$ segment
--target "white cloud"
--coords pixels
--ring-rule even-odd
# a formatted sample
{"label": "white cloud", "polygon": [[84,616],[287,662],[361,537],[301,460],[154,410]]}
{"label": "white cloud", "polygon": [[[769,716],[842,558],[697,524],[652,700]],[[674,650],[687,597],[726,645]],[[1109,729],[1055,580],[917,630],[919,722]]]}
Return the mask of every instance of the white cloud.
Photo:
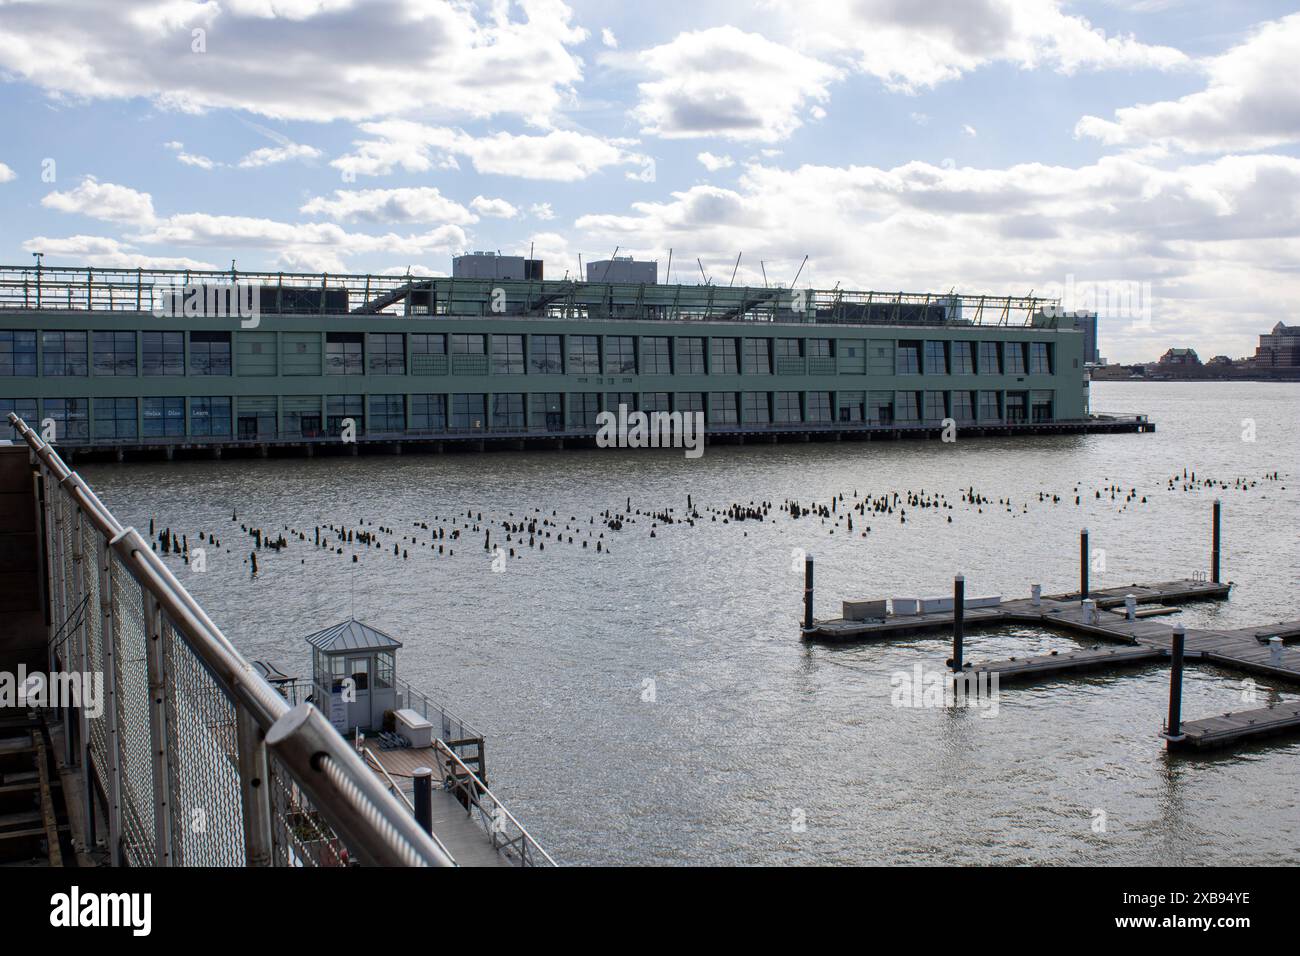
{"label": "white cloud", "polygon": [[535,218],[542,221],[548,221],[555,218],[555,214],[550,203],[544,202],[532,204],[529,208],[529,214]]}
{"label": "white cloud", "polygon": [[471,208],[480,214],[489,217],[509,219],[518,215],[519,211],[516,207],[504,199],[496,198],[488,198],[478,194],[470,203]]}
{"label": "white cloud", "polygon": [[604,46],[608,48],[614,49],[618,47],[618,41],[613,31],[608,28],[601,29],[601,41]]}
{"label": "white cloud", "polygon": [[1220,152],[1257,149],[1300,142],[1300,98],[1297,94],[1297,73],[1300,60],[1300,13],[1261,26],[1250,37],[1220,56],[1209,58],[1204,65],[1209,79],[1205,89],[1173,101],[1164,101],[1117,109],[1113,121],[1087,115],[1076,124],[1075,135],[1094,137],[1109,145],[1150,143],[1193,151]]}
{"label": "white cloud", "polygon": [[1140,358],[1175,331],[1215,352],[1242,354],[1260,329],[1272,324],[1277,302],[1295,298],[1294,267],[1300,244],[1300,158],[1267,156],[1229,156],[1214,162],[1168,169],[1129,157],[1109,157],[1079,168],[1024,163],[1005,169],[945,168],[915,161],[894,168],[807,166],[786,170],[751,163],[732,189],[700,184],[660,202],[637,202],[626,213],[584,215],[574,224],[586,240],[636,253],[674,247],[689,261],[699,254],[707,264],[734,261],[737,248],[745,251],[737,284],[762,285],[758,262],[766,261],[768,278],[789,282],[805,252],[812,256],[803,278],[828,289],[837,281],[856,289],[1017,293],[1063,286],[1070,275],[1078,282],[1116,280],[1150,282],[1155,299],[1152,328],[1145,332],[1123,319],[1103,318],[1103,350],[1114,359]]}
{"label": "white cloud", "polygon": [[[113,99],[146,98],[164,108],[195,112],[226,107],[270,117],[319,121],[366,119],[418,111],[479,118],[508,113],[543,126],[574,97],[574,87],[582,78],[582,61],[569,49],[585,40],[588,33],[572,23],[572,11],[559,0],[522,0],[507,11],[505,4],[433,3],[422,0],[230,0],[189,3],[182,0],[116,0],[112,3],[0,3],[0,69],[60,98]],[[206,53],[191,53],[191,29],[206,28]]]}
{"label": "white cloud", "polygon": [[93,177],[87,176],[73,190],[65,192],[53,191],[45,195],[40,202],[43,207],[63,212],[83,215],[104,221],[146,225],[154,221],[155,217],[151,195],[127,187],[109,183],[100,183]]}
{"label": "white cloud", "polygon": [[357,190],[335,190],[331,199],[321,196],[313,198],[300,207],[300,212],[310,215],[323,215],[339,221],[364,221],[377,223],[436,222],[465,225],[477,222],[479,218],[463,205],[445,196],[435,187],[412,187],[408,188]]}
{"label": "white cloud", "polygon": [[812,17],[804,0],[771,0],[771,5],[783,20],[782,30],[800,50],[849,63],[853,69],[880,79],[893,89],[910,92],[934,86],[991,63],[1007,62],[1028,70],[1046,66],[1068,74],[1083,69],[1172,69],[1189,63],[1184,53],[1170,47],[1147,45],[1128,35],[1108,36],[1083,17],[1062,13],[1060,0],[929,0],[923,4],[907,0],[861,0],[819,3]]}
{"label": "white cloud", "polygon": [[16,173],[4,163],[0,163],[0,183],[8,182],[16,178]]}
{"label": "white cloud", "polygon": [[977,136],[977,130],[972,126],[968,124],[963,124],[962,129],[963,133],[973,138]]}
{"label": "white cloud", "polygon": [[456,128],[428,126],[404,119],[362,124],[360,129],[372,138],[355,142],[356,150],[332,161],[331,165],[353,175],[385,175],[399,168],[409,172],[426,172],[436,167],[456,166],[456,156],[468,157],[476,172],[542,180],[571,181],[582,180],[608,166],[629,165],[653,169],[653,161],[626,148],[636,141],[620,139],[609,140],[576,131],[555,130],[539,135],[497,133],[476,137]]}
{"label": "white cloud", "polygon": [[271,165],[298,159],[307,160],[319,158],[322,154],[319,149],[307,145],[291,143],[277,147],[265,147],[254,150],[243,157],[238,164],[241,168],[253,168]]}
{"label": "white cloud", "polygon": [[161,257],[147,255],[134,251],[131,245],[110,237],[77,235],[62,238],[35,237],[22,243],[24,251],[42,253],[47,259],[47,265],[57,265],[56,260],[63,260],[69,264],[107,268],[184,269],[210,270],[217,268],[211,262],[183,257]]}
{"label": "white cloud", "polygon": [[220,164],[205,156],[191,153],[185,150],[183,142],[177,141],[170,141],[164,144],[166,148],[176,153],[177,160],[183,164],[210,171]]}
{"label": "white cloud", "polygon": [[697,159],[709,172],[715,172],[721,169],[732,167],[734,165],[734,161],[730,155],[716,155],[708,151],[704,151],[697,154]]}
{"label": "white cloud", "polygon": [[839,74],[835,68],[756,34],[728,26],[678,34],[672,41],[638,53],[636,65],[651,77],[638,85],[640,99],[633,112],[646,133],[668,138],[709,137],[770,142],[784,139],[800,126],[799,114],[808,103],[827,99],[829,85]]}

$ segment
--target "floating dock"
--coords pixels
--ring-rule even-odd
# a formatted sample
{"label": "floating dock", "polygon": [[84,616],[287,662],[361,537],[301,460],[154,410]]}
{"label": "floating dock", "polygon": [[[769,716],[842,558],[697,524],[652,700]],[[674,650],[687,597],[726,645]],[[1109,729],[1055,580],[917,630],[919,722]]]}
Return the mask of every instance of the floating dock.
{"label": "floating dock", "polygon": [[[1181,721],[1182,671],[1184,660],[1202,661],[1280,681],[1300,684],[1300,649],[1286,645],[1300,638],[1300,619],[1244,628],[1186,628],[1153,619],[1176,611],[1177,604],[1229,598],[1233,584],[1220,582],[1220,502],[1214,502],[1211,572],[1188,579],[1094,590],[1088,586],[1088,531],[1080,535],[1080,591],[1044,596],[1037,585],[1031,598],[1002,601],[999,597],[966,599],[964,576],[955,577],[952,598],[897,598],[891,605],[903,613],[885,613],[886,601],[844,601],[845,617],[817,621],[813,616],[813,560],[806,557],[802,636],[805,640],[837,643],[880,640],[929,632],[951,632],[954,653],[946,663],[957,681],[963,677],[974,685],[985,675],[1001,684],[1101,670],[1114,670],[1170,661],[1171,673],[1169,717],[1163,735],[1171,749],[1207,749],[1278,734],[1300,731],[1300,702],[1284,702],[1257,709],[1187,722]],[[992,627],[1024,623],[1107,642],[1109,646],[971,664],[963,660],[963,640],[966,626]],[[1150,605],[1145,614],[1137,608]]]}

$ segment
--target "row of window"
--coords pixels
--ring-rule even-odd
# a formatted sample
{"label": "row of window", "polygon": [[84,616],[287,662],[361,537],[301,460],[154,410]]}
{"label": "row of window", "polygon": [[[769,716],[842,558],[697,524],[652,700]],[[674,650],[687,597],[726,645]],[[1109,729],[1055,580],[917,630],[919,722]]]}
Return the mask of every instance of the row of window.
{"label": "row of window", "polygon": [[[668,392],[439,394],[326,395],[323,402],[296,401],[297,407],[315,402],[314,409],[283,409],[283,435],[277,429],[274,399],[256,400],[257,410],[244,409],[229,396],[195,397],[185,397],[94,398],[94,439],[108,440],[147,438],[221,437],[262,438],[340,435],[346,419],[352,419],[358,434],[535,429],[595,428],[601,410],[704,412],[709,425],[859,422],[878,424],[936,422],[950,417],[959,422],[1052,420],[1052,391],[1010,392],[979,390],[907,390],[901,391]],[[45,399],[39,416],[36,399],[0,399],[0,415],[13,411],[30,423],[46,418],[55,420],[58,440],[87,440],[90,435],[89,401],[83,398]]]}
{"label": "row of window", "polygon": [[[484,356],[493,374],[695,375],[712,374],[772,375],[786,359],[834,359],[837,341],[827,338],[786,338],[530,334],[526,354],[523,334],[330,332],[325,335],[324,372],[333,375],[405,375],[409,360],[419,373],[422,365],[414,356]],[[1051,375],[1054,365],[1052,342],[905,341],[899,341],[893,357],[895,374],[1016,375]],[[137,376],[136,332],[41,331],[40,375],[49,376],[86,376],[91,363],[95,375]],[[185,332],[144,331],[140,335],[140,373],[147,376],[186,375]],[[189,375],[231,375],[231,332],[190,332],[189,337]],[[28,376],[37,374],[36,331],[0,331],[0,375]],[[853,357],[860,345],[843,345],[847,357]],[[888,348],[878,348],[887,364]],[[254,354],[260,353],[261,343],[253,343]]]}

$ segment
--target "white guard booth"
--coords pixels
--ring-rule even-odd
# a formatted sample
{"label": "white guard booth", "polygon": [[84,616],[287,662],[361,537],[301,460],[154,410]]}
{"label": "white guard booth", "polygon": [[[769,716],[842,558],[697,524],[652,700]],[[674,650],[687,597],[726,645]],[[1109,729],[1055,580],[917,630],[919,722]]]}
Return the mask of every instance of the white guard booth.
{"label": "white guard booth", "polygon": [[321,708],[340,732],[356,730],[375,731],[382,729],[384,712],[397,706],[395,658],[397,649],[403,645],[391,636],[366,624],[352,619],[309,635],[306,640],[313,647],[313,678],[317,686],[329,695],[329,699],[321,702]]}

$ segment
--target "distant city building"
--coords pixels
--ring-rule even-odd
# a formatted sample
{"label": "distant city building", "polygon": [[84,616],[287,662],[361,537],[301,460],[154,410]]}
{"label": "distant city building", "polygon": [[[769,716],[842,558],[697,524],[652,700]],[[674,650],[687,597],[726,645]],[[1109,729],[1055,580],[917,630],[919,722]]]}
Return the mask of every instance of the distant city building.
{"label": "distant city building", "polygon": [[1270,369],[1300,369],[1300,326],[1287,326],[1279,321],[1269,333],[1261,334],[1255,357],[1256,367]]}
{"label": "distant city building", "polygon": [[1106,361],[1099,355],[1098,340],[1098,312],[1085,310],[1067,311],[1057,306],[1048,306],[1039,311],[1045,318],[1066,319],[1073,319],[1075,327],[1084,334],[1084,361],[1086,365],[1103,365]]}
{"label": "distant city building", "polygon": [[1194,349],[1186,348],[1170,348],[1160,358],[1156,364],[1161,368],[1176,367],[1197,367],[1202,364]]}
{"label": "distant city building", "polygon": [[657,261],[638,261],[630,257],[615,257],[610,260],[600,260],[586,263],[586,278],[588,282],[633,283],[638,284],[657,284]]}
{"label": "distant city building", "polygon": [[517,256],[504,256],[494,252],[479,251],[453,258],[453,278],[500,280],[543,280],[543,260]]}
{"label": "distant city building", "polygon": [[1222,368],[1227,368],[1233,365],[1232,359],[1225,355],[1215,355],[1206,364],[1207,367]]}

